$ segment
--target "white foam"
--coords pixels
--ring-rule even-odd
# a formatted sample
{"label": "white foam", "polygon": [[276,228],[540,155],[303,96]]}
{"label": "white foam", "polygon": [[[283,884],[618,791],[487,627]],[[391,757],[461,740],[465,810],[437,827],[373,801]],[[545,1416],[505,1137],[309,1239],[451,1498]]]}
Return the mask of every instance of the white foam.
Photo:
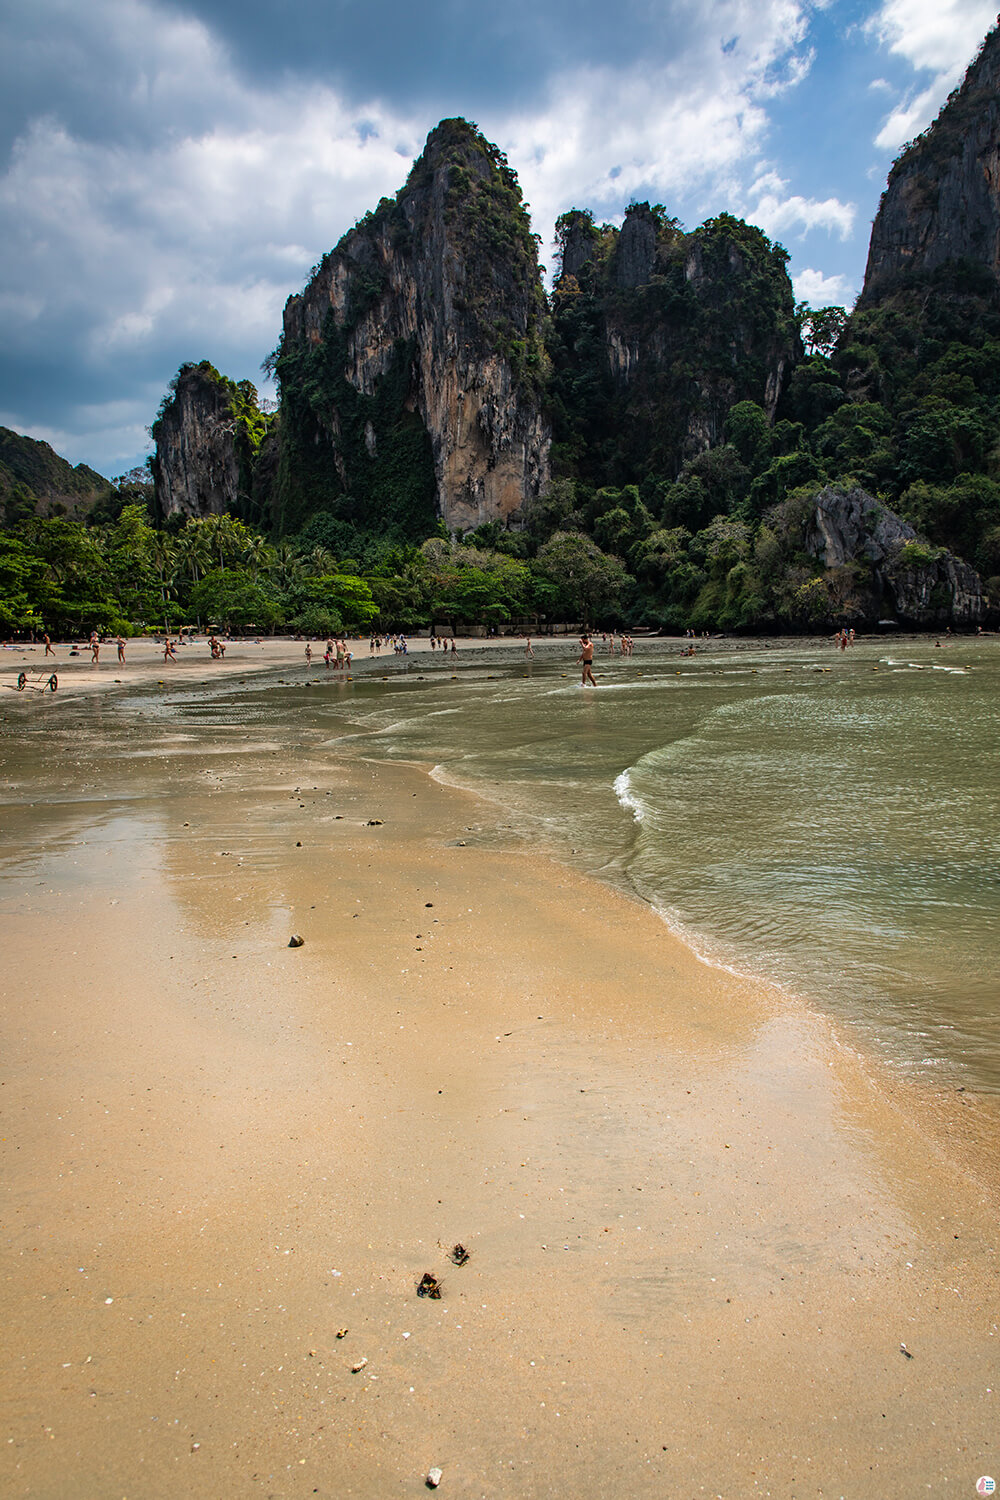
{"label": "white foam", "polygon": [[613,788],[620,805],[631,812],[635,821],[641,824],[644,820],[646,810],[643,803],[632,791],[630,773],[626,768],[614,781]]}

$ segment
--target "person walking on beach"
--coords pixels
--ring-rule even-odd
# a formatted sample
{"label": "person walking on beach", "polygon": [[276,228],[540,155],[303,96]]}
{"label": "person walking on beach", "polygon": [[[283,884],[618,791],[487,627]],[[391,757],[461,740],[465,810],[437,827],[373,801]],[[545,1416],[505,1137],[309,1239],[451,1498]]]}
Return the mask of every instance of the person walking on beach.
{"label": "person walking on beach", "polygon": [[176,662],[176,657],[172,641],[168,635],[165,640],[164,647],[164,662],[171,661]]}
{"label": "person walking on beach", "polygon": [[305,649],[305,656],[307,664],[311,664],[312,656],[312,647],[311,642],[307,642]]}
{"label": "person walking on beach", "polygon": [[577,664],[583,663],[582,672],[581,686],[591,685],[597,687],[592,670],[594,647],[589,635],[585,633],[581,638],[581,653],[577,660]]}
{"label": "person walking on beach", "polygon": [[117,638],[117,658],[119,664],[125,664],[125,640],[120,634]]}
{"label": "person walking on beach", "polygon": [[528,657],[534,658],[534,653],[530,636],[526,637],[525,656]]}
{"label": "person walking on beach", "polygon": [[50,638],[47,633],[43,636],[45,647],[45,651],[44,655],[47,657],[55,654],[52,648]]}
{"label": "person walking on beach", "polygon": [[90,637],[90,648],[92,652],[92,663],[97,664],[99,661],[100,642],[96,631],[93,631]]}

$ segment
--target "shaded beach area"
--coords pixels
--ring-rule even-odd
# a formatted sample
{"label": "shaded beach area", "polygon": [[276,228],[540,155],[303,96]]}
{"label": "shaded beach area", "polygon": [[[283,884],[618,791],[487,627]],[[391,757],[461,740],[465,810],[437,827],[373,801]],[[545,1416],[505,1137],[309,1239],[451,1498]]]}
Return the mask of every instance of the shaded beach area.
{"label": "shaded beach area", "polygon": [[[432,1467],[449,1497],[880,1496],[901,1491],[968,1493],[997,1466],[996,1101],[903,1084],[822,1014],[787,992],[701,962],[649,908],[504,831],[496,805],[431,780],[427,766],[377,763],[332,748],[290,713],[279,730],[238,716],[210,731],[141,713],[123,694],[4,698],[6,856],[3,871],[3,1313],[8,1351],[1,1485],[9,1496],[401,1496],[420,1493]],[[441,1299],[416,1295],[425,1272],[441,1282]],[[254,670],[233,651],[225,669]]]}

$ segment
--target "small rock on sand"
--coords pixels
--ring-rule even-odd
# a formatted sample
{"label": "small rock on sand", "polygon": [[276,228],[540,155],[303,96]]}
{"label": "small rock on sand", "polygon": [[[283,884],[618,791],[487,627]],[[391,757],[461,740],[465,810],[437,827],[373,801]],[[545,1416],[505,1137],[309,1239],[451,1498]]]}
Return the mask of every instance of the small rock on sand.
{"label": "small rock on sand", "polygon": [[433,1467],[428,1471],[425,1482],[427,1487],[432,1489],[437,1488],[440,1483],[443,1476],[442,1470],[438,1467]]}

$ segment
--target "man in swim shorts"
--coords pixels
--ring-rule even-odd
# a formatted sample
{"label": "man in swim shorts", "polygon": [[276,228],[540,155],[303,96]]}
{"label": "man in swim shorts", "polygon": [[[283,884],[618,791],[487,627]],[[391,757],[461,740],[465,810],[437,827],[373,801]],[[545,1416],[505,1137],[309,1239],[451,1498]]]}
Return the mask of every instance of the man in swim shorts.
{"label": "man in swim shorts", "polygon": [[581,653],[577,660],[577,664],[583,663],[581,686],[586,686],[588,683],[593,686],[597,686],[592,670],[594,647],[589,635],[585,633],[581,638]]}

